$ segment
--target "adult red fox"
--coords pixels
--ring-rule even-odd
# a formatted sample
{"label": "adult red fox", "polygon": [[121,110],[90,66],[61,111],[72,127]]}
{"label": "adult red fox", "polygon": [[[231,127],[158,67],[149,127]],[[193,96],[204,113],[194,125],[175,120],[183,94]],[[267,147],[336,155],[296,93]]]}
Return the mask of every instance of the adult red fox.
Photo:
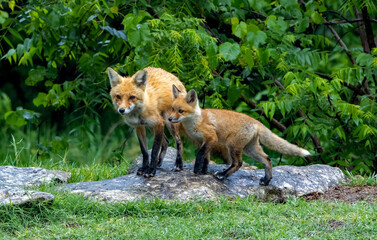
{"label": "adult red fox", "polygon": [[[175,140],[177,148],[177,153],[175,165],[175,170],[179,171],[183,169],[182,152],[182,143],[179,134],[178,126],[166,120],[170,113],[173,99],[173,94],[171,90],[173,84],[182,92],[186,92],[185,88],[178,78],[162,69],[158,68],[149,67],[139,71],[130,77],[123,77],[109,67],[108,74],[110,80],[111,88],[110,94],[115,108],[123,117],[126,123],[131,126],[136,128],[136,131],[143,157],[142,167],[137,170],[137,174],[146,177],[153,177],[156,172],[156,168],[161,165],[168,145],[168,141],[164,133],[164,127],[165,123]],[[146,133],[145,126],[151,129],[154,134],[154,141],[152,149],[150,164],[147,148]]]}
{"label": "adult red fox", "polygon": [[[265,169],[265,176],[259,180],[261,185],[268,185],[272,177],[272,167],[271,162],[267,154],[265,154],[259,142],[276,151],[285,154],[305,157],[311,155],[308,151],[290,143],[273,133],[259,121],[244,114],[228,110],[212,109],[200,109],[198,102],[197,94],[194,90],[190,90],[187,94],[173,85],[173,94],[175,99],[172,104],[173,111],[168,119],[173,123],[180,123],[186,135],[193,141],[201,146],[196,158],[194,169],[194,173],[206,174],[211,151],[214,149],[222,153],[225,159],[231,159],[231,166],[223,172],[216,172],[215,177],[222,179],[228,177],[240,168],[242,164],[242,152],[263,164]],[[227,152],[222,150],[227,149]]]}

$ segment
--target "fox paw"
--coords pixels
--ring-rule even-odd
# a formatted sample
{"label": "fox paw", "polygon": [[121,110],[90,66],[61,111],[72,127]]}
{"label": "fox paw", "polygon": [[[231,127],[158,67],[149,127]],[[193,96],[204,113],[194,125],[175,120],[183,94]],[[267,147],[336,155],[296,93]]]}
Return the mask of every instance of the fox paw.
{"label": "fox paw", "polygon": [[215,172],[214,176],[218,179],[220,180],[224,180],[225,178],[225,176],[223,172]]}
{"label": "fox paw", "polygon": [[262,179],[261,177],[259,184],[262,186],[268,186],[271,180],[271,179],[272,178],[268,179],[266,177],[265,175]]}
{"label": "fox paw", "polygon": [[183,170],[183,166],[175,165],[172,170],[172,171],[177,172],[179,172]]}
{"label": "fox paw", "polygon": [[149,167],[142,167],[137,170],[137,175],[142,175],[148,171]]}
{"label": "fox paw", "polygon": [[143,176],[146,178],[154,177],[156,173],[156,169],[149,168],[144,174]]}

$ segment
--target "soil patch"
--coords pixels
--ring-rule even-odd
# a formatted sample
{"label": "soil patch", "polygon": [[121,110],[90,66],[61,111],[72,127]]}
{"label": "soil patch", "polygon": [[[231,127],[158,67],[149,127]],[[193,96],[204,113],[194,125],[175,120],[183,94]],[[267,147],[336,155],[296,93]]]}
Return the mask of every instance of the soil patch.
{"label": "soil patch", "polygon": [[303,196],[307,201],[319,200],[320,199],[327,201],[341,201],[345,202],[354,203],[358,201],[362,201],[370,203],[373,202],[377,202],[377,186],[354,186],[340,185],[331,187],[327,192],[323,193],[325,194],[315,193]]}

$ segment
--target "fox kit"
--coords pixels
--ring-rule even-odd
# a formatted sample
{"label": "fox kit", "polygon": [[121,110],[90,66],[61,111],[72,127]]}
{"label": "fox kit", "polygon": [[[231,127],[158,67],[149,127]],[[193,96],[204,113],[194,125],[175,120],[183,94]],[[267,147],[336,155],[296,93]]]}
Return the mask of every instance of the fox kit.
{"label": "fox kit", "polygon": [[[200,109],[198,102],[197,93],[192,89],[186,94],[173,85],[173,94],[175,99],[172,105],[173,111],[168,120],[174,123],[180,123],[187,136],[197,144],[201,146],[196,158],[194,169],[194,173],[206,174],[211,151],[217,149],[222,153],[225,159],[231,159],[231,166],[223,172],[216,172],[215,175],[218,179],[223,179],[230,176],[242,166],[242,152],[263,164],[265,169],[265,176],[259,180],[261,185],[268,185],[272,177],[272,167],[271,162],[267,154],[265,154],[259,142],[276,151],[285,154],[305,157],[311,155],[308,151],[290,143],[273,133],[260,122],[244,114],[228,110],[212,109]],[[220,151],[226,149],[228,151]]]}
{"label": "fox kit", "polygon": [[[179,91],[186,92],[185,88],[178,78],[162,69],[158,68],[149,67],[135,73],[132,77],[123,77],[109,67],[108,74],[110,80],[111,88],[110,94],[115,108],[123,117],[126,123],[131,126],[136,128],[136,131],[143,157],[142,167],[138,169],[137,174],[146,177],[153,177],[156,172],[156,168],[161,165],[168,145],[168,141],[164,133],[164,127],[165,123],[176,142],[177,152],[175,167],[177,171],[182,170],[183,166],[182,155],[182,143],[179,134],[179,126],[170,123],[167,119],[172,108],[173,95],[171,90],[173,83]],[[146,133],[145,127],[150,128],[154,134],[154,141],[152,149],[150,164],[147,148]]]}

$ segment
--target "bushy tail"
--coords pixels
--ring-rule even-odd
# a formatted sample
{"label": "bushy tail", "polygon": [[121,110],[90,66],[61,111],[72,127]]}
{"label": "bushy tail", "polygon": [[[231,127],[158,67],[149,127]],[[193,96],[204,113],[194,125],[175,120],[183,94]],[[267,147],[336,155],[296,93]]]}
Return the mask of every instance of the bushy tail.
{"label": "bushy tail", "polygon": [[293,144],[292,144],[285,140],[281,138],[268,129],[267,127],[263,126],[258,129],[258,133],[260,140],[261,143],[267,147],[271,149],[280,153],[295,156],[299,156],[303,157],[311,155],[310,154],[310,152]]}

